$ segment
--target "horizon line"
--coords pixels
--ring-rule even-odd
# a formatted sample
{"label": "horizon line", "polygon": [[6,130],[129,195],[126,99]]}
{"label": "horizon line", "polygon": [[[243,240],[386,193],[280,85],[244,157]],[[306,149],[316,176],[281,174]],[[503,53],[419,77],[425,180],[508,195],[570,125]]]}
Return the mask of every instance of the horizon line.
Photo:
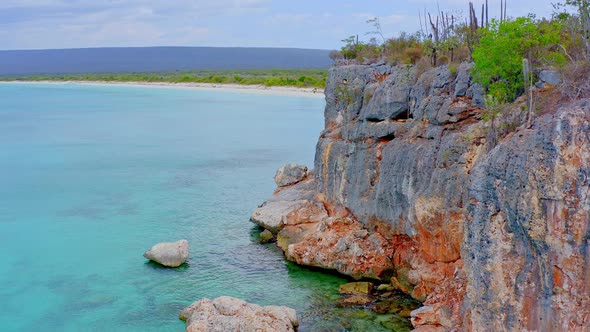
{"label": "horizon line", "polygon": [[0,49],[0,52],[25,51],[43,51],[66,50],[76,50],[99,49],[111,49],[152,48],[211,48],[228,49],[232,48],[237,49],[279,49],[302,50],[308,50],[329,51],[332,49],[301,48],[303,47],[275,47],[253,46],[181,46],[175,45],[177,46],[103,46],[81,47],[57,48],[41,48],[19,49]]}

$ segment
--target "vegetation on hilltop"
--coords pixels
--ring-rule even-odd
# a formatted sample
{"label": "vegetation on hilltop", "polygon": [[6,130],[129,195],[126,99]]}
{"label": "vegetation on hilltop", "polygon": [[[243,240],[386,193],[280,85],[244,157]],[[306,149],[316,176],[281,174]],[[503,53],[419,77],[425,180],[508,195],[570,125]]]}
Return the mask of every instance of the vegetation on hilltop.
{"label": "vegetation on hilltop", "polygon": [[182,71],[141,73],[106,73],[51,75],[19,76],[11,77],[2,77],[0,80],[9,81],[93,81],[116,82],[158,82],[181,83],[203,83],[226,84],[258,85],[269,86],[286,86],[299,87],[324,88],[327,77],[327,70],[321,69],[259,69],[255,70]]}
{"label": "vegetation on hilltop", "polygon": [[[464,61],[473,61],[475,65],[472,72],[474,79],[484,87],[489,95],[487,99],[496,105],[512,101],[518,96],[526,94],[528,99],[532,99],[531,89],[536,80],[536,75],[543,69],[558,70],[563,81],[556,89],[565,97],[574,99],[590,95],[590,83],[588,79],[590,72],[590,0],[568,0],[554,5],[554,13],[550,19],[538,19],[534,15],[512,18],[508,16],[506,0],[500,0],[501,14],[499,18],[489,18],[488,1],[481,5],[481,16],[473,3],[469,3],[469,16],[464,18],[457,14],[440,10],[434,15],[426,12],[420,15],[420,31],[413,33],[402,33],[397,37],[384,39],[378,17],[367,21],[373,29],[366,34],[375,36],[367,42],[359,41],[357,35],[341,40],[344,44],[340,51],[334,51],[329,54],[336,64],[388,62],[393,65],[402,64],[414,64],[421,71],[433,66],[448,65],[451,71],[456,70],[458,64]],[[526,105],[532,109],[532,100]]]}

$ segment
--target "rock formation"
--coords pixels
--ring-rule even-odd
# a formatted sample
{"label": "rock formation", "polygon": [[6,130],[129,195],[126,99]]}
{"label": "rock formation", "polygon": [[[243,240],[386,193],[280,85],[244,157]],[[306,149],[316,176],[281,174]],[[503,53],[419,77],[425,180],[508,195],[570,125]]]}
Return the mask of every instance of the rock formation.
{"label": "rock formation", "polygon": [[[417,330],[583,331],[590,323],[590,100],[578,101],[538,116],[530,129],[521,127],[495,140],[493,123],[480,120],[485,111],[482,89],[469,78],[470,64],[463,64],[455,71],[443,66],[421,73],[411,66],[359,65],[336,67],[330,70],[326,90],[325,128],[318,141],[313,175],[295,185],[279,187],[271,199],[254,212],[251,220],[277,234],[277,245],[283,249],[287,258],[301,264],[332,269],[355,278],[379,279],[423,302],[423,307],[412,312],[412,322]],[[518,118],[521,114],[516,110],[512,116]]]}
{"label": "rock formation", "polygon": [[286,164],[278,169],[275,175],[275,181],[278,186],[282,187],[294,184],[301,181],[305,179],[307,175],[307,166],[294,164]]}
{"label": "rock formation", "polygon": [[187,240],[181,240],[171,243],[164,242],[154,245],[151,249],[144,253],[144,257],[150,260],[160,264],[167,267],[177,267],[185,263],[188,258],[189,254],[189,245]]}
{"label": "rock formation", "polygon": [[285,332],[294,331],[298,325],[298,320],[295,310],[284,306],[267,306],[263,307],[255,304],[250,304],[242,300],[232,297],[224,296],[212,300],[205,298],[198,301],[183,310],[179,315],[180,319],[186,320],[186,332],[216,332],[239,331],[283,331]]}

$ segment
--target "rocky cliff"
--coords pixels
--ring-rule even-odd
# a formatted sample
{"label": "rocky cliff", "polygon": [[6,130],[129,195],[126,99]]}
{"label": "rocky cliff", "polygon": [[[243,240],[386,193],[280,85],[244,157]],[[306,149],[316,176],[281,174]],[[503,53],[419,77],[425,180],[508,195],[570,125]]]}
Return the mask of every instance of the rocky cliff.
{"label": "rocky cliff", "polygon": [[[330,70],[326,91],[325,127],[317,144],[314,173],[299,183],[278,189],[273,197],[253,213],[252,220],[277,234],[277,243],[285,252],[287,258],[301,264],[332,269],[357,279],[369,278],[391,283],[396,288],[423,302],[424,306],[412,312],[412,323],[417,330],[584,331],[590,322],[590,100],[572,103],[537,117],[531,128],[513,128],[512,132],[492,140],[498,130],[492,121],[482,121],[484,102],[481,88],[470,80],[469,64],[462,64],[456,71],[443,66],[421,73],[414,67],[380,65],[335,67]],[[515,105],[510,117],[518,119],[522,111]],[[514,125],[507,120],[503,126]]]}

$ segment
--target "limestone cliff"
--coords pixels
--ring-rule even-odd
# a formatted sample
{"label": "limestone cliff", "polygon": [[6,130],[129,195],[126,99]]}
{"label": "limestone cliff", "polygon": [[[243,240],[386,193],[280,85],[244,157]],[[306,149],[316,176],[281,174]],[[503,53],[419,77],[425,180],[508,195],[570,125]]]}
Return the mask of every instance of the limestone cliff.
{"label": "limestone cliff", "polygon": [[278,189],[276,195],[254,213],[252,220],[265,227],[271,219],[281,247],[288,258],[302,264],[333,269],[356,278],[381,279],[424,303],[424,307],[412,312],[412,322],[417,329],[470,330],[584,331],[590,323],[590,101],[578,101],[537,117],[530,129],[519,128],[496,142],[490,142],[491,123],[480,120],[484,105],[481,87],[471,82],[468,63],[453,71],[444,66],[420,73],[413,67],[392,67],[384,65],[334,67],[330,70],[326,91],[325,127],[317,144],[314,176],[292,186]]}

